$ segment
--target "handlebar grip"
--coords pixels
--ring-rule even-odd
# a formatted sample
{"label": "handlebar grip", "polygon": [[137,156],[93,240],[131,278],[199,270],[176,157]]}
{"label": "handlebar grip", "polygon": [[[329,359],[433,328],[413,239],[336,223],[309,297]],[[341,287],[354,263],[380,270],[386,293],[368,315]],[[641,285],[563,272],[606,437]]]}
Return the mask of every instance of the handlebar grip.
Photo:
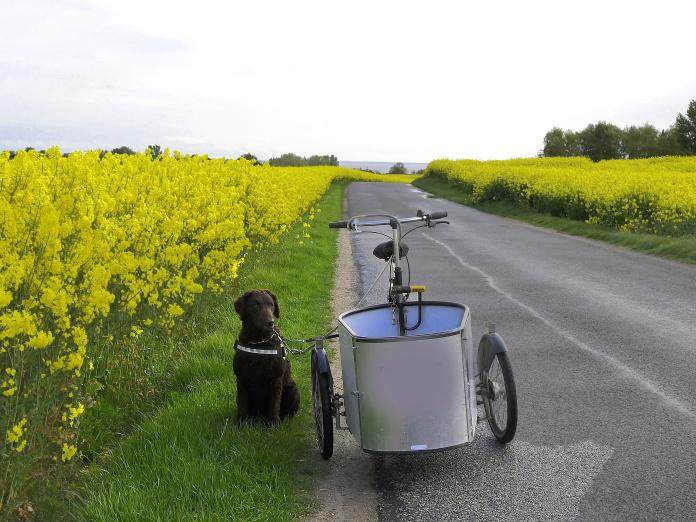
{"label": "handlebar grip", "polygon": [[329,223],[329,228],[347,228],[348,222],[349,221],[335,221]]}
{"label": "handlebar grip", "polygon": [[448,215],[446,211],[440,211],[438,212],[434,212],[429,214],[429,216],[431,220],[435,220],[444,218]]}

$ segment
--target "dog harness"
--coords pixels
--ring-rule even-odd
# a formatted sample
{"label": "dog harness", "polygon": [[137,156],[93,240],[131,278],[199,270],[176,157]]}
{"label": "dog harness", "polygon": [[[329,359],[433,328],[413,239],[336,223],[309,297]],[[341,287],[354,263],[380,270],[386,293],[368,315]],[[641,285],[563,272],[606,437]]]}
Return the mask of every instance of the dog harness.
{"label": "dog harness", "polygon": [[[287,354],[285,344],[281,341],[280,346],[274,347],[269,347],[272,345],[264,345],[270,348],[263,348],[248,346],[240,344],[237,339],[235,342],[235,349],[238,350],[253,354],[268,356],[282,357],[283,359],[287,359]],[[264,346],[262,343],[258,346]]]}

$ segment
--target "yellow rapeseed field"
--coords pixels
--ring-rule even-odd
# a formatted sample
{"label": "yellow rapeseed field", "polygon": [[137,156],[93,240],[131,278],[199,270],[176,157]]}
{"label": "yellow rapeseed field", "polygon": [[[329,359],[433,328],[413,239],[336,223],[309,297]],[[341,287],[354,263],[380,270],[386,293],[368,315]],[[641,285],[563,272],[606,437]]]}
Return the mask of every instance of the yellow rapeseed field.
{"label": "yellow rapeseed field", "polygon": [[663,157],[637,160],[611,160],[594,163],[586,158],[556,158],[522,159],[500,161],[450,160],[437,160],[430,163],[425,174],[439,176],[471,193],[474,202],[490,200],[510,200],[524,206],[529,206],[539,211],[607,225],[622,230],[677,235],[696,233],[696,157]]}
{"label": "yellow rapeseed field", "polygon": [[[153,159],[148,151],[134,156],[75,152],[64,158],[56,147],[44,153],[21,152],[11,161],[8,153],[0,153],[0,455],[3,464],[13,459],[69,461],[79,450],[74,431],[86,406],[82,392],[96,363],[93,346],[113,343],[115,338],[136,337],[149,328],[170,328],[202,292],[220,293],[235,278],[247,252],[253,247],[273,242],[309,211],[304,235],[308,236],[317,202],[333,181],[340,178],[404,182],[413,176],[379,176],[336,167],[280,168],[254,165],[244,160],[211,160],[204,156],[191,157],[165,151],[164,157]],[[5,474],[0,480],[7,488],[13,480]]]}

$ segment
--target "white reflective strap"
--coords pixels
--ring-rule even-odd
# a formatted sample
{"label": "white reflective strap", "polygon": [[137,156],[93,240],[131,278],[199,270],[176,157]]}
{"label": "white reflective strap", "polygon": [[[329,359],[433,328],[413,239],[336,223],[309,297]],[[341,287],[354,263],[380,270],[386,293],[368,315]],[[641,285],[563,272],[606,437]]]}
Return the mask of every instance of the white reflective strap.
{"label": "white reflective strap", "polygon": [[272,355],[280,355],[278,349],[263,349],[250,347],[242,345],[238,343],[236,345],[236,349],[246,352],[251,353],[257,354]]}

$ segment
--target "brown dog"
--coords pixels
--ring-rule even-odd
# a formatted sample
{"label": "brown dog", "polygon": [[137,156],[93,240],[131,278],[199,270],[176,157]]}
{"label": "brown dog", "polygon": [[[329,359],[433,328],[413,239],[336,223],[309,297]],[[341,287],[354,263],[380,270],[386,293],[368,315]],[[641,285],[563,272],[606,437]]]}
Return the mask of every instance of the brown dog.
{"label": "brown dog", "polygon": [[276,296],[268,290],[254,290],[246,293],[235,302],[235,308],[242,322],[242,327],[236,347],[233,363],[234,372],[237,378],[237,400],[238,420],[242,421],[260,417],[275,425],[287,417],[291,417],[298,411],[300,399],[299,391],[291,373],[291,365],[279,334],[275,326],[275,318],[279,318],[280,310]]}

